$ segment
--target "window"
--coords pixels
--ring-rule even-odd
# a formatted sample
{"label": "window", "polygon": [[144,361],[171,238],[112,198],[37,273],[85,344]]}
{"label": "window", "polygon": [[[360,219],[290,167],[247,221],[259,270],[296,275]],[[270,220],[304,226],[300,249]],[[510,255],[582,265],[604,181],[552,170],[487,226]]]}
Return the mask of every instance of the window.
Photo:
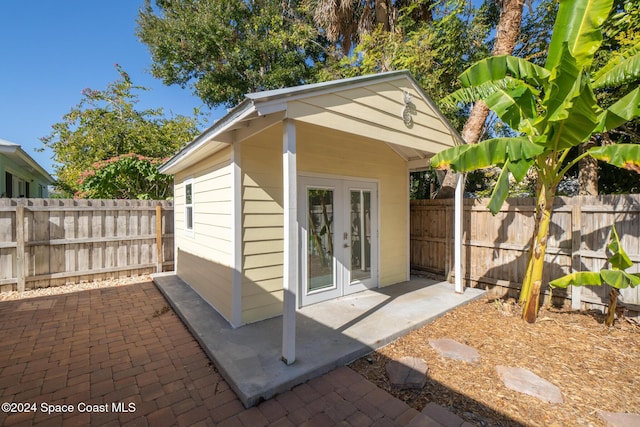
{"label": "window", "polygon": [[17,178],[17,194],[19,198],[23,198],[26,197],[25,194],[25,181],[21,178]]}
{"label": "window", "polygon": [[186,180],[184,186],[185,184],[185,231],[188,233],[193,233],[194,218],[193,205],[193,180]]}
{"label": "window", "polygon": [[5,186],[4,197],[12,198],[13,196],[13,177],[11,173],[7,172],[5,172]]}

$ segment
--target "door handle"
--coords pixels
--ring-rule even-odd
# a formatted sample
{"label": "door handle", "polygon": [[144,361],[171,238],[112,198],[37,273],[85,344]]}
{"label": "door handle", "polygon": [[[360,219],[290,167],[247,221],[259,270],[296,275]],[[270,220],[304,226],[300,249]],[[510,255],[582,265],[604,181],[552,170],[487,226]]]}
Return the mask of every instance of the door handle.
{"label": "door handle", "polygon": [[347,248],[351,245],[349,245],[345,243],[343,246],[343,248]]}

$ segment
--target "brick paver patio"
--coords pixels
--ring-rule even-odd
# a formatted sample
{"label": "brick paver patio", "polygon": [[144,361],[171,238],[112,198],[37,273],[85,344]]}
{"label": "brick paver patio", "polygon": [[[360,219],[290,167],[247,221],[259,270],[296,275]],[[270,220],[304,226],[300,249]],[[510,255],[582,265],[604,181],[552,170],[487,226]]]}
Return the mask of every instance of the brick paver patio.
{"label": "brick paver patio", "polygon": [[440,425],[372,384],[347,367],[340,368],[246,410],[154,285],[149,282],[139,284],[13,301],[0,302],[0,403],[14,403],[0,413],[0,425],[63,425],[164,426],[177,425],[264,426],[397,425],[436,426]]}

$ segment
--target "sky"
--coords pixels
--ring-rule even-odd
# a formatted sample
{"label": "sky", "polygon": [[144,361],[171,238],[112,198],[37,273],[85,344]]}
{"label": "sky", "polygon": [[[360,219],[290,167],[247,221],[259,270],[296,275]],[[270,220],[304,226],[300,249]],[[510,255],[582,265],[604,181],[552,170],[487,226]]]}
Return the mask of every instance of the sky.
{"label": "sky", "polygon": [[36,152],[35,149],[43,147],[40,138],[49,135],[53,124],[62,121],[62,117],[82,100],[81,91],[85,88],[101,90],[120,77],[113,65],[117,62],[130,76],[133,84],[148,87],[150,91],[138,92],[140,109],[163,107],[166,114],[171,113],[191,116],[195,107],[200,107],[208,116],[209,125],[225,111],[208,109],[188,88],[183,89],[178,86],[166,86],[150,74],[151,56],[146,46],[138,40],[135,34],[137,13],[144,0],[111,0],[103,1],[81,0],[0,0],[0,138],[21,145],[24,150],[52,175],[55,171],[52,151]]}

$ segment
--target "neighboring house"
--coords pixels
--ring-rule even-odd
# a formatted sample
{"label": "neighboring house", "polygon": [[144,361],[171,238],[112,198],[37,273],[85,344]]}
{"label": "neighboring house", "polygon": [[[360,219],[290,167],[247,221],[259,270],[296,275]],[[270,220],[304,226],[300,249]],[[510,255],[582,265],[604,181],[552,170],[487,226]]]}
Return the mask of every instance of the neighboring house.
{"label": "neighboring house", "polygon": [[460,137],[407,71],[400,71],[249,94],[245,99],[160,168],[163,173],[174,174],[176,274],[194,289],[235,327],[285,313],[285,323],[290,325],[292,312],[300,307],[370,288],[382,287],[409,280],[409,171],[426,169],[432,154],[463,142]]}
{"label": "neighboring house", "polygon": [[22,149],[20,145],[4,140],[0,139],[0,197],[15,198],[23,197],[30,198],[44,198],[48,197],[48,188],[54,181],[47,171],[43,168]]}

